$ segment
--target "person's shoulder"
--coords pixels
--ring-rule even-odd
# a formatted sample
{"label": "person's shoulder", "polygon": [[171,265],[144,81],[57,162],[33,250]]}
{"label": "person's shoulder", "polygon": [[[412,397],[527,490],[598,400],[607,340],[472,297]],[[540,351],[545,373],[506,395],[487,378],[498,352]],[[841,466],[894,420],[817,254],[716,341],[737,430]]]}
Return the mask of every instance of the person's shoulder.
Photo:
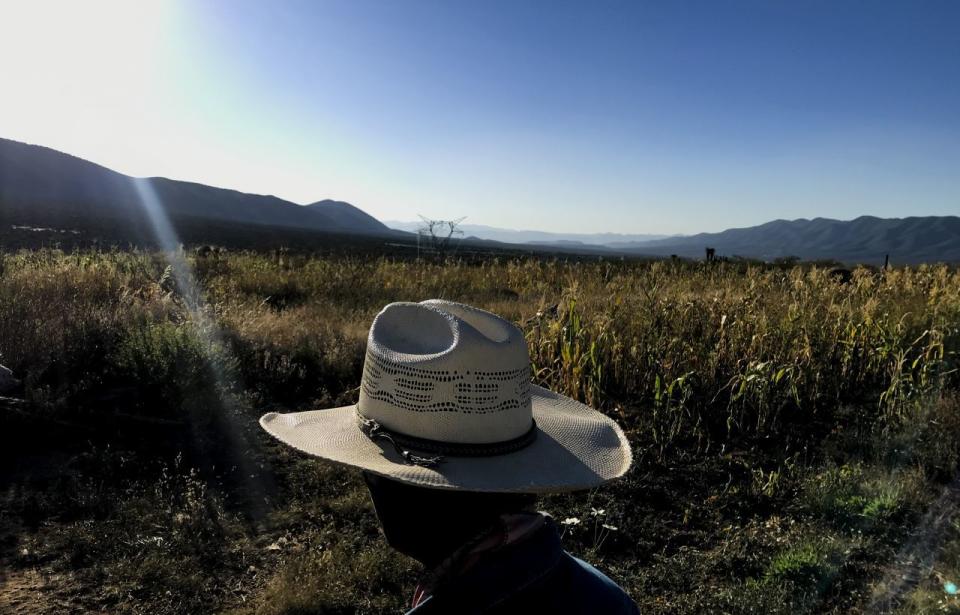
{"label": "person's shoulder", "polygon": [[407,615],[461,615],[479,613],[494,615],[529,615],[533,613],[549,613],[559,615],[591,615],[598,613],[613,615],[638,615],[639,609],[622,588],[592,565],[571,555],[562,548],[557,534],[551,525],[547,525],[528,540],[492,555],[461,576],[447,583]]}
{"label": "person's shoulder", "polygon": [[566,554],[571,572],[578,579],[573,583],[579,586],[590,597],[591,601],[602,607],[598,612],[611,613],[620,613],[624,615],[634,615],[639,613],[636,604],[620,586],[599,570],[587,562],[570,554]]}
{"label": "person's shoulder", "polygon": [[580,572],[586,575],[593,580],[608,589],[622,592],[623,590],[614,582],[602,572],[587,562],[577,557],[567,554],[572,561],[578,566]]}

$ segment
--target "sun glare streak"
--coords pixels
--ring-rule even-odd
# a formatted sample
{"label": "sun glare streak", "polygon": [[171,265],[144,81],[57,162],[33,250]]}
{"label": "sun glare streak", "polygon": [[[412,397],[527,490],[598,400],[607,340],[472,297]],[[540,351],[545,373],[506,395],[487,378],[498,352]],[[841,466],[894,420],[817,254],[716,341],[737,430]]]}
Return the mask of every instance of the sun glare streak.
{"label": "sun glare streak", "polygon": [[143,178],[132,178],[131,180],[136,190],[141,208],[145,211],[151,224],[155,237],[168,262],[171,267],[174,278],[186,302],[187,306],[194,318],[206,318],[205,313],[201,308],[201,299],[197,283],[189,264],[183,254],[178,236],[164,210],[161,202],[149,179]]}
{"label": "sun glare streak", "polygon": [[250,505],[249,512],[255,516],[263,513],[267,490],[262,474],[245,455],[245,451],[249,450],[244,433],[238,422],[238,416],[250,416],[236,396],[228,393],[237,386],[226,373],[216,355],[228,353],[228,347],[204,297],[190,264],[186,258],[178,236],[150,180],[145,178],[131,178],[141,207],[146,213],[158,244],[171,269],[173,278],[195,325],[197,333],[201,339],[205,363],[215,378],[219,404],[217,416],[224,431],[224,441],[246,487]]}

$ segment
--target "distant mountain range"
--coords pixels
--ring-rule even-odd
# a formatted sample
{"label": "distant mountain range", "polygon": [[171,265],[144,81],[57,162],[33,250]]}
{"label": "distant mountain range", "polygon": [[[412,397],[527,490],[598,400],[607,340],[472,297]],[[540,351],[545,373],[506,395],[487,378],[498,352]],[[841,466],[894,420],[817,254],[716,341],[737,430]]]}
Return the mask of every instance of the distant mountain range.
{"label": "distant mountain range", "polygon": [[[601,233],[592,234],[574,233],[557,233],[533,230],[515,230],[477,224],[462,224],[457,227],[464,232],[464,236],[507,243],[543,245],[550,246],[568,246],[585,245],[614,247],[618,248],[631,247],[651,241],[666,238],[668,235]],[[421,221],[384,221],[388,227],[409,232],[416,232],[425,224]]]}
{"label": "distant mountain range", "polygon": [[[96,164],[44,147],[0,139],[0,239],[19,230],[80,234],[150,245],[154,232],[150,218],[150,202],[161,208],[182,237],[193,243],[241,239],[240,245],[252,244],[251,235],[258,246],[295,244],[314,247],[326,236],[351,245],[361,241],[412,243],[409,231],[416,231],[420,223],[383,223],[349,203],[327,199],[303,206],[272,196],[250,194],[189,182],[160,178],[135,179]],[[702,258],[706,247],[714,248],[717,255],[768,260],[793,256],[806,260],[831,259],[847,262],[880,263],[888,253],[893,264],[937,261],[960,262],[960,216],[889,218],[863,216],[849,222],[824,218],[773,221],[758,226],[685,236],[604,233],[598,234],[571,234],[513,230],[469,224],[460,227],[469,236],[462,243],[480,249],[574,253],[594,255]],[[157,198],[143,199],[143,188]]]}
{"label": "distant mountain range", "polygon": [[[615,254],[662,257],[674,255],[686,258],[703,258],[707,247],[713,248],[718,256],[746,258],[769,261],[779,258],[796,257],[805,260],[831,260],[880,264],[888,254],[893,263],[946,262],[960,262],[960,216],[885,218],[863,216],[850,221],[823,218],[773,221],[758,226],[685,236],[630,235],[609,233],[597,234],[569,234],[514,230],[478,225],[460,225],[466,235],[483,239],[541,247]],[[390,221],[385,223],[393,228],[414,231],[423,223]]]}
{"label": "distant mountain range", "polygon": [[850,221],[823,218],[773,221],[757,226],[653,241],[634,248],[629,252],[663,256],[674,254],[685,257],[703,257],[705,248],[713,247],[718,255],[747,257],[765,260],[793,256],[806,260],[831,259],[848,262],[881,263],[889,253],[892,263],[913,263],[938,261],[960,262],[960,216],[889,218],[862,216]]}
{"label": "distant mountain range", "polygon": [[[136,236],[150,231],[148,214],[133,178],[88,161],[44,147],[0,139],[0,223],[69,228],[86,228],[94,223],[100,228],[115,224]],[[157,201],[172,221],[185,218],[214,224],[222,222],[340,233],[392,236],[398,234],[367,214],[346,202],[326,200],[303,206],[272,196],[250,194],[189,182],[156,177],[144,180],[156,195]]]}

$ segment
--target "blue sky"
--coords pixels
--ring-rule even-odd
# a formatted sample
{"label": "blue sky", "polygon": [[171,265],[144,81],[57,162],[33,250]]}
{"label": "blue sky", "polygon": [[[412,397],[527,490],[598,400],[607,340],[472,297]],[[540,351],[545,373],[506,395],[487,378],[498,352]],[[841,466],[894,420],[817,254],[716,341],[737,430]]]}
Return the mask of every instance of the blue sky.
{"label": "blue sky", "polygon": [[0,62],[4,62],[5,88],[0,100],[0,136],[52,146],[134,175],[161,175],[279,196],[303,203],[330,197],[349,201],[382,219],[467,216],[475,224],[569,232],[691,233],[758,224],[774,218],[960,214],[960,2],[853,2],[618,2],[314,1],[288,2],[91,0],[83,3],[0,3]]}

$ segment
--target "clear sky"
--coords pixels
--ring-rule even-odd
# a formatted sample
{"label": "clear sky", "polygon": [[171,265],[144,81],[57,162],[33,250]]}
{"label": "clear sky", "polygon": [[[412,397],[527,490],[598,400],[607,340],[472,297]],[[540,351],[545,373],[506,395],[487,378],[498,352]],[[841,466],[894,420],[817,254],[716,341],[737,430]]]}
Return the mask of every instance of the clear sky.
{"label": "clear sky", "polygon": [[341,1],[135,0],[64,2],[0,0],[0,136],[50,146],[137,176],[159,175],[280,196],[303,204],[324,198],[346,199],[381,219],[468,217],[469,223],[568,232],[688,233],[751,225],[777,218],[960,214],[960,1],[930,1],[629,1],[349,0]]}

